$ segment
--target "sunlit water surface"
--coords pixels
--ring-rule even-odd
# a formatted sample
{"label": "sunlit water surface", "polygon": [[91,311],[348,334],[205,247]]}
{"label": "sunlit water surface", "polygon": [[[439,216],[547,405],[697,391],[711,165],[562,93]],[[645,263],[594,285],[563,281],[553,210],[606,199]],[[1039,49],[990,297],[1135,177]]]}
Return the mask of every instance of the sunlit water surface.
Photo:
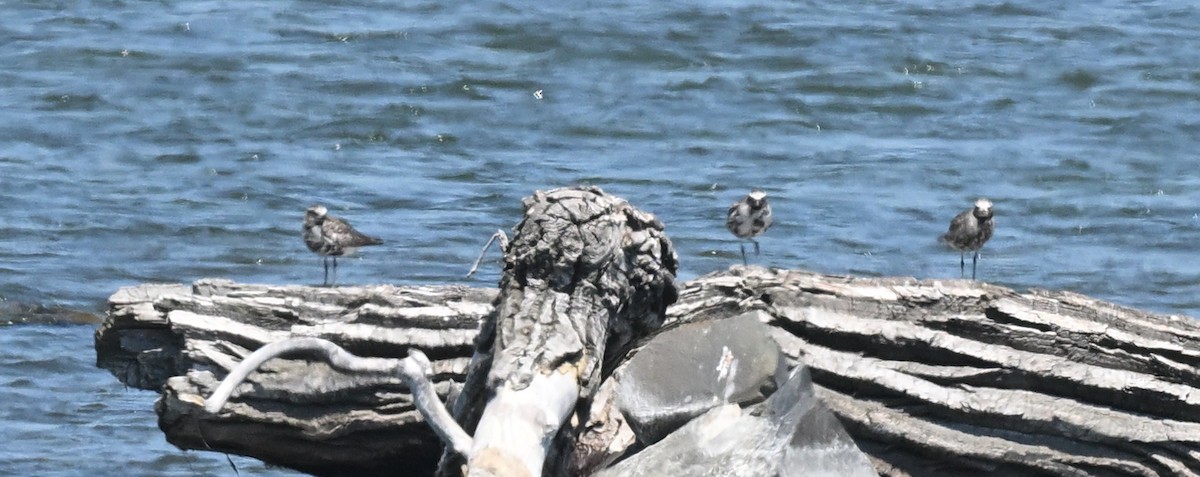
{"label": "sunlit water surface", "polygon": [[[980,279],[1012,287],[1066,289],[1157,312],[1200,316],[1198,241],[1200,237],[1200,102],[1200,12],[1188,2],[1083,2],[1065,6],[1025,0],[915,2],[612,2],[551,6],[535,3],[312,1],[240,2],[0,2],[0,268],[0,301],[98,311],[116,288],[148,281],[189,282],[205,276],[268,283],[320,283],[322,267],[298,238],[303,208],[318,201],[386,244],[339,263],[340,283],[495,283],[499,270],[493,261],[474,281],[461,278],[489,234],[520,219],[520,199],[536,189],[583,183],[598,185],[661,217],[679,251],[684,280],[740,262],[737,244],[723,227],[725,208],[755,185],[768,191],[777,218],[753,263],[840,274],[958,278],[958,256],[935,242],[951,217],[981,195],[995,201],[998,227],[980,262]],[[164,441],[154,422],[152,393],[127,390],[93,365],[92,326],[17,325],[0,329],[5,448],[0,449],[0,475],[236,475],[223,455],[179,452]],[[286,475],[250,460],[234,458],[241,475]]]}

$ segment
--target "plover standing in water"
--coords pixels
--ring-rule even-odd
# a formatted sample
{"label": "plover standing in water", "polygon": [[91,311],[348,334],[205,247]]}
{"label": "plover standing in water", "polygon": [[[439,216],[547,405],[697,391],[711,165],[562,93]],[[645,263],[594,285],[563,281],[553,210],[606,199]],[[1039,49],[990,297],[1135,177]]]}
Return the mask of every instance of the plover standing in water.
{"label": "plover standing in water", "polygon": [[[726,227],[737,237],[744,240],[749,240],[754,243],[755,255],[759,255],[759,244],[754,238],[765,232],[772,225],[772,212],[766,198],[766,193],[760,189],[755,188],[744,198],[729,206]],[[740,244],[744,266],[747,262],[746,255],[743,242]]]}
{"label": "plover standing in water", "polygon": [[973,260],[972,279],[976,279],[976,269],[980,249],[993,235],[995,224],[993,218],[992,204],[989,200],[982,198],[975,201],[973,208],[964,211],[952,219],[948,231],[940,239],[954,249],[960,251],[960,277],[965,276],[965,251],[974,251]]}
{"label": "plover standing in water", "polygon": [[[310,250],[322,257],[325,272],[324,285],[336,284],[337,262],[337,256],[348,256],[355,252],[357,247],[382,244],[382,240],[362,234],[352,227],[347,221],[332,215],[328,215],[326,207],[318,204],[308,208],[304,216],[303,238],[305,243]],[[333,281],[329,281],[329,257],[333,257]]]}

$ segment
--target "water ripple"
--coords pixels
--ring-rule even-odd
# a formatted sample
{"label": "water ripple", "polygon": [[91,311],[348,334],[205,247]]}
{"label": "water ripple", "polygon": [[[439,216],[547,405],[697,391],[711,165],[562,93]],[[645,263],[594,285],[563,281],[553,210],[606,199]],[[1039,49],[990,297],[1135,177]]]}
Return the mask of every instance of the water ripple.
{"label": "water ripple", "polygon": [[[303,208],[320,201],[387,243],[348,261],[339,278],[348,283],[495,283],[498,267],[469,282],[460,278],[490,233],[518,222],[521,198],[538,189],[576,183],[598,184],[662,218],[679,250],[684,280],[739,261],[737,243],[723,227],[724,208],[754,186],[767,189],[778,216],[757,263],[863,275],[957,276],[957,257],[935,241],[953,215],[982,195],[995,201],[999,227],[980,264],[980,277],[1008,286],[1068,289],[1146,309],[1199,316],[1194,244],[1200,243],[1200,182],[1192,157],[1200,131],[1193,107],[1200,94],[1198,11],[1168,3],[1082,3],[1051,7],[1024,0],[984,3],[608,3],[592,5],[330,2],[298,0],[277,2],[155,2],[123,5],[25,2],[0,10],[0,78],[9,93],[0,97],[0,270],[0,304],[97,311],[115,288],[144,281],[188,282],[208,275],[271,283],[315,283],[320,265],[298,238]],[[22,475],[108,474],[133,467],[155,475],[227,474],[227,464],[165,448],[153,424],[148,394],[113,404],[124,414],[42,382],[31,369],[48,365],[93,392],[126,397],[107,375],[49,358],[11,373],[12,398],[35,399],[62,392],[85,405],[84,416],[113,419],[72,442],[40,443],[65,455],[119,455],[122,462],[101,469],[77,468],[31,443],[2,451],[0,473]],[[90,347],[90,332],[15,326],[42,341],[14,346],[32,363],[47,344],[72,340],[74,351]],[[29,415],[50,413],[64,423],[80,419],[61,405],[13,410],[8,430],[32,438],[48,431]]]}

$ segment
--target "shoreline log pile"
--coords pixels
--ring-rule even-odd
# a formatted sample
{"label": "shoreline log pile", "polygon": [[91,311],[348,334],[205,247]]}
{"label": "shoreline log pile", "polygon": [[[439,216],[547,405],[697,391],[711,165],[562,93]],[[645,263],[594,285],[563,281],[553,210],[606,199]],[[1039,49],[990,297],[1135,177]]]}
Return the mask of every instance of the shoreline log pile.
{"label": "shoreline log pile", "polygon": [[[204,401],[237,363],[263,345],[298,336],[327,339],[356,356],[395,359],[418,349],[430,358],[432,386],[444,402],[456,403],[460,422],[478,421],[501,388],[570,368],[582,384],[578,408],[559,416],[568,430],[555,433],[545,456],[546,475],[592,473],[654,444],[601,433],[594,416],[615,414],[605,387],[626,359],[644,346],[661,321],[664,330],[752,314],[776,343],[786,367],[807,366],[817,398],[833,412],[878,474],[888,476],[961,475],[972,471],[998,475],[1200,475],[1200,326],[1190,317],[1149,314],[1071,293],[1036,290],[1024,293],[973,281],[835,277],[800,271],[738,266],[684,283],[665,316],[653,317],[655,308],[669,304],[674,255],[655,220],[616,200],[589,217],[624,217],[583,241],[626,250],[625,258],[602,267],[548,268],[550,275],[538,275],[531,263],[555,263],[563,242],[522,242],[520,231],[510,246],[501,290],[464,287],[315,287],[250,285],[206,278],[192,285],[144,285],[120,290],[111,297],[108,317],[96,334],[97,364],[131,387],[161,391],[156,410],[167,440],[182,448],[237,453],[317,475],[433,475],[444,447],[422,418],[400,376],[344,372],[311,354],[299,353],[266,362],[239,387],[220,413],[205,412]],[[586,280],[604,290],[624,290],[580,308],[606,321],[607,330],[581,332],[582,348],[544,347],[550,337],[536,334],[554,326],[521,327],[551,315],[495,321],[496,317],[567,308],[577,296],[554,287],[607,273],[611,278]],[[506,351],[502,345],[537,343],[556,354],[510,360],[500,369],[525,371],[499,375],[482,371]],[[460,475],[461,463],[452,454],[442,461],[442,475]],[[633,277],[641,269],[659,281],[613,283],[613,277]],[[531,262],[514,261],[513,253],[540,249]],[[550,297],[539,305],[520,300],[516,284],[532,299]],[[614,320],[650,320],[623,329],[610,323]],[[643,234],[632,242],[624,239],[625,230]],[[631,243],[649,254],[629,253]],[[527,209],[546,200],[538,195]]]}

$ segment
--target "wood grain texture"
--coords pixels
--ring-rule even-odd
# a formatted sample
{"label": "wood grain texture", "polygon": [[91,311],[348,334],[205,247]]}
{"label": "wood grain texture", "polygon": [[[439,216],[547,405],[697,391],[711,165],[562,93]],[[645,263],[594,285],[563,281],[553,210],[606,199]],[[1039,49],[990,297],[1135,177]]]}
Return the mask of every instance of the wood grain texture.
{"label": "wood grain texture", "polygon": [[[1188,476],[1200,474],[1200,379],[1200,327],[1193,318],[1147,313],[1068,292],[1037,290],[1022,293],[976,281],[835,277],[800,271],[737,267],[683,284],[676,304],[669,308],[664,326],[760,310],[789,358],[810,365],[818,392],[884,476],[948,476],[981,471],[990,475]],[[320,335],[361,356],[401,357],[416,343],[432,358],[438,391],[451,398],[466,378],[476,328],[491,311],[495,290],[448,287],[370,287],[329,289],[245,285],[207,279],[191,287],[147,285],[114,293],[107,322],[97,332],[98,363],[132,386],[167,383],[157,409],[167,439],[184,448],[234,452],[323,475],[394,475],[395,467],[431,472],[439,449],[398,380],[343,375],[301,357],[269,364],[238,392],[225,415],[205,415],[193,399],[211,391],[220,375],[250,350],[275,337]],[[599,435],[628,441],[628,434],[614,430]],[[603,437],[591,435],[590,446],[604,447]]]}

